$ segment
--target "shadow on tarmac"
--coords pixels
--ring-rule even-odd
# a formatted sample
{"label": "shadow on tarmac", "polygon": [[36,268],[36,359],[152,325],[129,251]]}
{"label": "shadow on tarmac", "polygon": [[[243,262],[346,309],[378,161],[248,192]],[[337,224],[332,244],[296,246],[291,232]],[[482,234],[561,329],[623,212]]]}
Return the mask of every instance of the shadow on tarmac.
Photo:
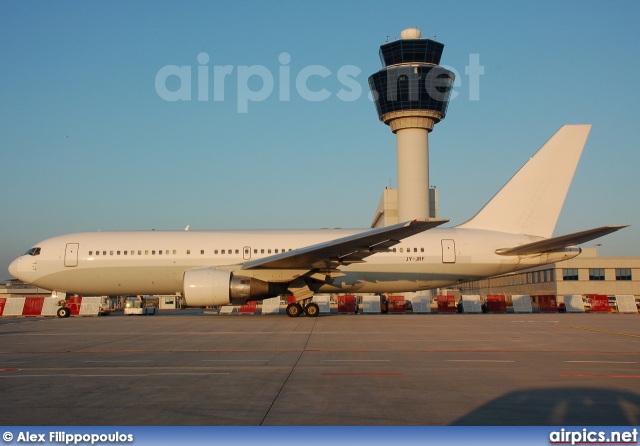
{"label": "shadow on tarmac", "polygon": [[582,426],[601,425],[640,425],[640,396],[634,393],[607,389],[579,388],[542,388],[511,392],[476,409],[452,423],[453,426],[468,425],[576,425]]}

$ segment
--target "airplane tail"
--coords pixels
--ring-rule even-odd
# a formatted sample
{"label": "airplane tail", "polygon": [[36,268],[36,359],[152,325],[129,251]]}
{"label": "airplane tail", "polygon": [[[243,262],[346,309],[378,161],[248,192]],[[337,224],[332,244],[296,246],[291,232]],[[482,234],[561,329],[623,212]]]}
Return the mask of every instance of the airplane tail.
{"label": "airplane tail", "polygon": [[464,228],[482,229],[551,238],[576,168],[592,125],[565,125],[558,130],[537,152],[474,217],[457,227]]}

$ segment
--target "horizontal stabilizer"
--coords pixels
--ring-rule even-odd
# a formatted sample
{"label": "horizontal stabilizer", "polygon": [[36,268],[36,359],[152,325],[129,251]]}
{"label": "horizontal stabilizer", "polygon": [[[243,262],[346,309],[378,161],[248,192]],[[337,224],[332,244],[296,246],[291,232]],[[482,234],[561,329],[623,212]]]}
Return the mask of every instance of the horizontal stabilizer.
{"label": "horizontal stabilizer", "polygon": [[280,254],[247,262],[242,266],[242,270],[255,269],[313,269],[325,264],[347,265],[353,263],[360,263],[364,258],[379,252],[386,252],[392,246],[398,244],[401,240],[448,222],[446,219],[425,219],[406,222],[386,227],[370,230],[349,236],[298,249]]}
{"label": "horizontal stabilizer", "polygon": [[519,246],[510,248],[502,248],[495,251],[496,254],[507,256],[528,255],[544,253],[558,250],[566,247],[583,243],[603,236],[619,230],[629,225],[611,225],[597,228],[534,242]]}

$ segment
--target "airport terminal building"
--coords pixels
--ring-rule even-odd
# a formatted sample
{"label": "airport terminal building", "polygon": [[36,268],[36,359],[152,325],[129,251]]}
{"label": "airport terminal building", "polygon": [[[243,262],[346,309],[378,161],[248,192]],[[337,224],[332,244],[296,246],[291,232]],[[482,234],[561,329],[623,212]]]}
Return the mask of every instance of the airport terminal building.
{"label": "airport terminal building", "polygon": [[528,295],[532,297],[532,304],[536,304],[538,296],[555,295],[561,303],[563,296],[572,295],[605,295],[609,296],[624,295],[634,295],[636,302],[640,301],[640,257],[598,257],[597,248],[583,248],[582,254],[575,258],[563,262],[547,264],[518,272],[461,284],[456,287],[463,295],[477,295],[504,294],[508,299],[514,295]]}

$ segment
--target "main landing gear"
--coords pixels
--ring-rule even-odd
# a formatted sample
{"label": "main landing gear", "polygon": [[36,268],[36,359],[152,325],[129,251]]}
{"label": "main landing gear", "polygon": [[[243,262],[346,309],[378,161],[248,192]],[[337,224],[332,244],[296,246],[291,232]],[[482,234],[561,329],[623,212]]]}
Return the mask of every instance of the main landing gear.
{"label": "main landing gear", "polygon": [[287,304],[286,313],[289,317],[298,317],[304,312],[305,315],[309,317],[317,317],[319,313],[319,307],[316,303],[312,302],[304,305],[304,307],[299,302]]}

